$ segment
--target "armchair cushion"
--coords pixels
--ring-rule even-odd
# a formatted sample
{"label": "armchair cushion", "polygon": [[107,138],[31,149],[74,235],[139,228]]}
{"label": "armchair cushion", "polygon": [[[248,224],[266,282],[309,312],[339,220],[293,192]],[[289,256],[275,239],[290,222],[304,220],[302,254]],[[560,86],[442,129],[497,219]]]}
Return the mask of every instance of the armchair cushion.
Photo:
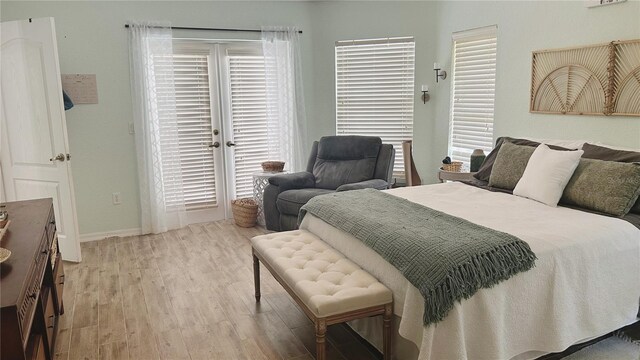
{"label": "armchair cushion", "polygon": [[281,214],[292,215],[297,216],[301,207],[305,204],[312,198],[319,195],[333,193],[333,190],[310,188],[304,189],[294,189],[285,191],[279,194],[276,203],[277,208]]}
{"label": "armchair cushion", "polygon": [[311,188],[315,188],[315,179],[313,174],[306,171],[288,174],[275,175],[269,178],[269,183],[279,187],[281,192],[291,189]]}
{"label": "armchair cushion", "polygon": [[363,189],[367,188],[371,188],[381,190],[387,189],[389,184],[385,181],[380,179],[372,179],[356,183],[346,184],[340,186],[335,190],[339,192],[343,191]]}
{"label": "armchair cushion", "polygon": [[332,136],[322,138],[319,143],[316,161],[313,167],[313,174],[315,177],[315,187],[325,189],[329,189],[333,190],[343,184],[354,183],[372,179],[375,171],[377,160],[381,145],[381,139],[377,137],[351,136]]}

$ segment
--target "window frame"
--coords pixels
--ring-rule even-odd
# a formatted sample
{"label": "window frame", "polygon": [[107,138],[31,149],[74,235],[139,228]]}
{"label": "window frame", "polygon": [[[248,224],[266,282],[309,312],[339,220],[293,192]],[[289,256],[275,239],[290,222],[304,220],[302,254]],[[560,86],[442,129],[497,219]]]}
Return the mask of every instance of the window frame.
{"label": "window frame", "polygon": [[[362,135],[381,136],[383,143],[392,143],[396,152],[393,173],[394,177],[401,178],[405,176],[402,142],[408,140],[413,140],[413,131],[415,116],[415,78],[416,74],[415,49],[415,38],[411,36],[337,41],[334,48],[334,83],[335,99],[336,135]],[[377,127],[390,126],[397,121],[402,128],[397,135],[389,137],[400,138],[390,140],[380,133],[384,131],[380,129],[369,131],[349,131],[349,126],[368,126],[365,120],[358,124],[351,120],[353,124],[349,125],[348,115],[341,115],[341,112],[349,112],[349,106],[344,104],[344,99],[349,91],[344,89],[348,86],[340,84],[341,78],[348,76],[340,73],[349,70],[346,66],[339,63],[354,60],[354,53],[359,49],[354,49],[351,55],[347,54],[340,58],[339,48],[353,46],[382,45],[392,45],[394,44],[411,44],[396,50],[403,54],[404,58],[394,61],[398,70],[403,71],[410,67],[410,75],[402,74],[392,78],[390,82],[396,82],[402,94],[395,104],[384,104],[380,105],[382,109],[388,109],[396,105],[397,110],[386,110],[394,114],[382,119],[386,121]],[[366,60],[361,60],[364,66],[371,66],[367,69],[375,81],[376,73],[376,55],[372,54],[370,63],[366,65]],[[369,108],[360,111],[364,114],[374,112],[373,105]],[[372,47],[371,52],[384,51],[384,48],[380,47]],[[371,94],[372,101],[380,100],[380,95]],[[390,120],[393,116],[401,113],[400,120]],[[378,55],[378,59],[385,60],[383,56]],[[376,127],[372,119],[369,123]],[[348,78],[342,81],[349,82]],[[362,90],[364,94],[367,90]],[[407,66],[408,61],[411,65]]]}
{"label": "window frame", "polygon": [[[494,39],[495,47],[493,61],[493,84],[490,85],[493,89],[491,101],[491,119],[485,127],[491,127],[490,136],[484,137],[485,145],[475,147],[488,153],[493,147],[495,136],[495,107],[498,59],[498,38],[497,25],[492,25],[456,32],[452,34],[451,79],[448,138],[447,151],[452,160],[462,161],[464,166],[468,167],[470,160],[469,156],[474,149],[466,149],[470,153],[464,158],[460,155],[455,155],[454,140],[456,109],[457,100],[456,97],[456,70],[457,66],[456,49],[458,42],[468,42]],[[490,132],[486,130],[485,134]]]}

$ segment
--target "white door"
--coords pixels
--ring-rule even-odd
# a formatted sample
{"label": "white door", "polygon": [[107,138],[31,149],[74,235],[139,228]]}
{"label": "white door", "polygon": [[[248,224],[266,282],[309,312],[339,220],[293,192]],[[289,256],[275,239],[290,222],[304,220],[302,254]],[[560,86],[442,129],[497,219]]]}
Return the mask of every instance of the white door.
{"label": "white door", "polygon": [[1,26],[0,65],[1,76],[0,97],[0,113],[1,139],[0,163],[2,167],[2,179],[7,201],[14,201],[41,198],[53,198],[57,232],[63,259],[74,261],[81,261],[73,188],[69,158],[69,154],[54,22],[52,17],[19,21],[2,22]]}
{"label": "white door", "polygon": [[[176,44],[174,51],[174,67],[176,110],[178,137],[178,150],[180,155],[181,171],[185,202],[189,223],[207,222],[224,219],[227,200],[225,190],[224,165],[222,155],[222,132],[218,114],[220,106],[217,95],[219,89],[216,85],[215,60],[211,55],[208,48],[202,49],[184,44]],[[160,87],[157,92],[163,92]]]}
{"label": "white door", "polygon": [[261,163],[268,160],[274,160],[269,158],[269,144],[267,110],[267,89],[264,58],[260,43],[240,43],[221,46],[218,53],[221,92],[221,101],[223,105],[224,151],[228,182],[227,190],[231,198],[253,197],[253,175],[262,172]]}

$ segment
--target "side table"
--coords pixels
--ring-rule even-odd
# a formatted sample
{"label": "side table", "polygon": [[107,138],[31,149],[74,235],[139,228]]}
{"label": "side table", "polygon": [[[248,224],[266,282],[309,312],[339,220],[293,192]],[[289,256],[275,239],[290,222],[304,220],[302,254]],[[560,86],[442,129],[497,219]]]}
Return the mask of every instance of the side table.
{"label": "side table", "polygon": [[438,179],[443,183],[446,181],[470,181],[474,179],[473,176],[476,172],[455,172],[445,171],[439,168],[438,175]]}
{"label": "side table", "polygon": [[253,178],[253,195],[254,199],[258,205],[258,215],[257,222],[261,225],[265,225],[264,211],[263,204],[263,194],[266,187],[269,183],[268,181],[270,177],[275,175],[286,174],[289,172],[260,172],[252,174]]}

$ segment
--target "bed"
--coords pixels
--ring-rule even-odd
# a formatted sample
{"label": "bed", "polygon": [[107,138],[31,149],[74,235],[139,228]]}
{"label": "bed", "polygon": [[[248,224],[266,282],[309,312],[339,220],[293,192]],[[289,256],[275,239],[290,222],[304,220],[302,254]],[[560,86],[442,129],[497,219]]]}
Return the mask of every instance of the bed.
{"label": "bed", "polygon": [[[460,183],[439,184],[386,190],[389,194],[465,219],[473,223],[513,235],[528,243],[538,259],[534,268],[519,274],[488,289],[481,289],[470,298],[457,303],[442,322],[423,326],[424,299],[418,290],[394,267],[357,239],[310,214],[305,217],[300,227],[313,233],[376,277],[393,291],[397,331],[396,358],[404,359],[532,359],[551,352],[559,352],[574,344],[600,336],[637,321],[640,297],[640,229],[628,221],[565,207],[552,207],[527,199]],[[380,348],[381,338],[375,318],[351,323],[352,327],[376,347]]]}

